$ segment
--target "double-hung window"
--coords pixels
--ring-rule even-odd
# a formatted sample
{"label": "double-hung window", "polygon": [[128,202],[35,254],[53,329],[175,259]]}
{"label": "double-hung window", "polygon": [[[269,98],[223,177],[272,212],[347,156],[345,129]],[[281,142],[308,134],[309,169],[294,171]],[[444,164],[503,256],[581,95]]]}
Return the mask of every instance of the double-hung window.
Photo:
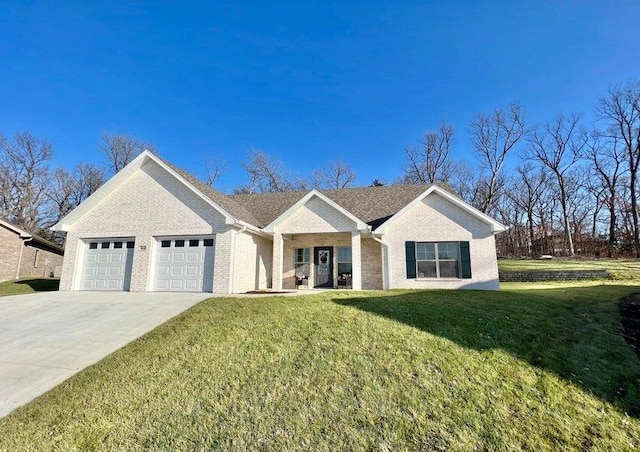
{"label": "double-hung window", "polygon": [[458,242],[418,242],[415,244],[416,254],[417,278],[460,278],[459,261],[459,246]]}
{"label": "double-hung window", "polygon": [[338,277],[342,277],[343,275],[348,276],[352,276],[352,251],[351,247],[338,247]]}
{"label": "double-hung window", "polygon": [[295,250],[295,273],[296,277],[301,278],[308,278],[310,274],[310,248],[299,248]]}

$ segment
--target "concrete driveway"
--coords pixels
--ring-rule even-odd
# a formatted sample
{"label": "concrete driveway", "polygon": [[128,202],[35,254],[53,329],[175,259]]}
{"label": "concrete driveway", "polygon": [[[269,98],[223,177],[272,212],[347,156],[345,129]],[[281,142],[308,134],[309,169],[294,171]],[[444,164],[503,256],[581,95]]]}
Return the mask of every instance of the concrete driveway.
{"label": "concrete driveway", "polygon": [[16,296],[0,297],[0,417],[49,390],[84,368],[94,363],[204,299],[208,296],[200,293],[149,293],[75,292],[69,293],[50,292]]}

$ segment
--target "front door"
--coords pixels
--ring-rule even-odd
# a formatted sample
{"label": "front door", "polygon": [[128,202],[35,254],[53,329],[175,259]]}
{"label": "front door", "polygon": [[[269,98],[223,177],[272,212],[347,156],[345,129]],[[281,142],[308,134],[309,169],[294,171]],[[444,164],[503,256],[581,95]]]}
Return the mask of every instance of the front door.
{"label": "front door", "polygon": [[315,287],[321,288],[324,287],[333,288],[333,249],[330,247],[315,247],[314,252],[315,280]]}

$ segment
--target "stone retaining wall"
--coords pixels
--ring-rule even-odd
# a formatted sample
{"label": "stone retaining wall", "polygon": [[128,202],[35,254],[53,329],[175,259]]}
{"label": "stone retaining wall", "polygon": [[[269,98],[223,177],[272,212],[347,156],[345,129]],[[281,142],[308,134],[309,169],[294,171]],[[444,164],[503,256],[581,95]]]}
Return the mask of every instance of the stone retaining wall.
{"label": "stone retaining wall", "polygon": [[606,279],[610,276],[607,270],[560,270],[556,271],[499,271],[499,280],[502,282],[529,282],[552,281],[588,280],[597,279]]}

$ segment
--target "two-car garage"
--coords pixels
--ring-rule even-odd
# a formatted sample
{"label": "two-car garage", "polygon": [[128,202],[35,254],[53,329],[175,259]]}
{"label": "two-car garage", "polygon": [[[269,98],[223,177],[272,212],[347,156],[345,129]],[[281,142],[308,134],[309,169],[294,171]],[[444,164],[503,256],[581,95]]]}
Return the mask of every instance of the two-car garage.
{"label": "two-car garage", "polygon": [[[184,237],[168,238],[162,237],[154,239],[153,254],[148,284],[149,290],[164,291],[213,292],[214,238],[210,237]],[[135,248],[135,240],[131,238],[115,238],[111,239],[83,240],[84,251],[79,290],[101,290],[130,291]],[[147,247],[140,247],[139,252],[145,252]]]}

